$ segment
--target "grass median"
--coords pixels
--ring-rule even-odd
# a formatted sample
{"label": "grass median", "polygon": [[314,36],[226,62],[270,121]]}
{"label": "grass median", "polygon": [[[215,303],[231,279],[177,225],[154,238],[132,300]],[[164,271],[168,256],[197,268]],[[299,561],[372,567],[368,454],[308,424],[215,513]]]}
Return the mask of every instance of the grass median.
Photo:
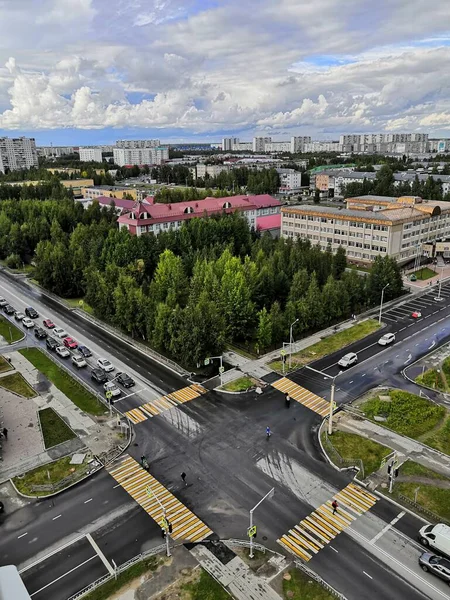
{"label": "grass median", "polygon": [[48,357],[37,348],[26,348],[18,351],[41,372],[62,392],[78,407],[85,412],[96,416],[103,415],[107,410],[100,401],[90,392],[80,384]]}
{"label": "grass median", "polygon": [[[292,370],[340,350],[353,343],[362,339],[380,329],[379,322],[373,319],[369,319],[341,331],[332,334],[318,342],[292,355]],[[276,360],[267,365],[274,370],[281,372],[283,368],[281,360]],[[285,365],[286,373],[288,370],[288,359]]]}
{"label": "grass median", "polygon": [[36,392],[28,383],[20,373],[14,373],[0,378],[0,386],[19,395],[23,396],[27,398],[31,398],[37,396]]}
{"label": "grass median", "polygon": [[10,321],[4,317],[5,316],[0,315],[0,335],[4,338],[7,343],[12,343],[23,339],[25,334],[24,331],[18,328]]}
{"label": "grass median", "polygon": [[46,408],[39,411],[39,416],[44,443],[46,449],[53,447],[76,437],[75,433],[71,429],[52,408]]}
{"label": "grass median", "polygon": [[258,382],[253,378],[246,376],[244,376],[229,382],[223,385],[220,389],[222,390],[234,392],[240,392],[245,391],[250,388],[256,386]]}
{"label": "grass median", "polygon": [[426,280],[431,278],[437,275],[437,272],[427,267],[423,267],[412,273],[411,272],[409,276],[414,275],[416,276],[417,280]]}
{"label": "grass median", "polygon": [[447,358],[441,363],[440,368],[435,368],[429,369],[414,379],[419,384],[446,392],[450,391],[450,358]]}
{"label": "grass median", "polygon": [[87,468],[86,464],[76,465],[78,464],[70,465],[71,456],[67,456],[27,472],[20,476],[13,478],[13,482],[19,491],[25,495],[38,497],[48,495],[52,491],[47,489],[45,490],[35,491],[33,486],[43,486],[54,485],[56,490],[59,482],[67,477],[71,476],[75,477],[76,473],[79,473],[80,477],[85,473]]}
{"label": "grass median", "polygon": [[13,370],[13,368],[9,362],[9,361],[4,358],[4,357],[0,355],[0,373],[3,373],[8,371]]}
{"label": "grass median", "polygon": [[283,590],[283,596],[285,600],[334,600],[335,596],[329,592],[317,582],[308,577],[305,573],[298,569],[291,569],[286,575],[290,577],[283,578],[282,584]]}
{"label": "grass median", "polygon": [[[328,438],[334,448],[343,459],[358,459],[362,460],[364,467],[364,478],[381,468],[381,460],[393,451],[391,449],[378,443],[358,435],[337,430]],[[322,440],[325,450],[327,451],[327,444],[325,443],[326,435],[325,430],[322,434]],[[329,456],[331,460],[335,459],[332,452],[327,452]]]}

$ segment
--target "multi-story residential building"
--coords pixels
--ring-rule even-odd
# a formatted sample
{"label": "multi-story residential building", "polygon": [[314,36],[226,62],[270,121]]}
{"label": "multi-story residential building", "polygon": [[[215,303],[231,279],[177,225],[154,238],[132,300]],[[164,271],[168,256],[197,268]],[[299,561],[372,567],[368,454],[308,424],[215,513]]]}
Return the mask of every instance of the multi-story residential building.
{"label": "multi-story residential building", "polygon": [[315,152],[339,152],[339,142],[335,141],[312,141],[312,142],[304,144],[304,152],[312,153]]}
{"label": "multi-story residential building", "polygon": [[428,151],[428,134],[418,133],[380,133],[378,134],[360,134],[341,135],[339,141],[339,151],[344,152],[369,153],[424,153]]}
{"label": "multi-story residential building", "polygon": [[232,146],[231,150],[236,151],[242,151],[246,152],[248,151],[252,152],[253,150],[253,143],[251,142],[239,142],[237,143],[232,145]]}
{"label": "multi-story residential building", "polygon": [[151,198],[146,198],[144,202],[137,202],[129,213],[121,215],[118,219],[119,229],[126,228],[133,234],[138,235],[149,233],[157,235],[162,231],[167,231],[173,229],[179,229],[186,220],[225,213],[242,212],[247,220],[250,227],[258,228],[258,218],[270,215],[276,215],[280,213],[281,202],[269,195],[258,195],[254,196],[240,195],[231,197],[219,198],[207,198],[203,200],[166,204],[150,204]]}
{"label": "multi-story residential building", "polygon": [[215,177],[224,171],[228,171],[231,167],[229,165],[221,164],[206,164],[200,163],[196,165],[196,178],[203,178],[207,175],[210,177]]}
{"label": "multi-story residential building", "polygon": [[169,158],[169,151],[168,147],[150,147],[146,148],[114,148],[113,153],[114,161],[118,166],[137,165],[160,165]]}
{"label": "multi-story residential building", "polygon": [[149,140],[120,140],[116,141],[115,147],[118,148],[130,149],[134,149],[153,148],[161,146],[160,140],[156,139],[151,139]]}
{"label": "multi-story residential building", "polygon": [[304,148],[306,144],[311,144],[312,140],[310,136],[292,136],[290,142],[290,147],[291,145],[290,152],[293,153],[300,153],[304,152]]}
{"label": "multi-story residential building", "polygon": [[287,192],[297,190],[301,188],[301,172],[293,169],[276,168],[280,178],[280,192]]}
{"label": "multi-story residential building", "polygon": [[379,255],[388,255],[393,257],[400,263],[405,263],[414,259],[426,246],[433,245],[437,240],[450,237],[450,203],[424,200],[420,198],[409,196],[398,198],[369,195],[347,199],[347,209],[309,205],[282,207],[282,236],[287,237],[309,239],[313,245],[319,245],[323,250],[330,246],[334,252],[340,246],[344,247],[350,260],[363,263],[370,263]]}
{"label": "multi-story residential building", "polygon": [[253,146],[252,148],[253,152],[265,152],[265,148],[266,144],[268,144],[272,142],[272,138],[270,137],[254,137],[253,140]]}
{"label": "multi-story residential building", "polygon": [[228,138],[223,138],[222,141],[222,150],[225,151],[231,151],[233,150],[233,146],[239,145],[239,138],[234,137],[230,137]]}
{"label": "multi-story residential building", "polygon": [[127,199],[131,201],[140,200],[144,198],[147,193],[146,188],[142,189],[130,187],[98,185],[100,186],[96,186],[84,187],[82,190],[82,195],[85,199],[90,200],[109,197],[109,198],[122,199]]}
{"label": "multi-story residential building", "polygon": [[57,158],[61,156],[72,154],[78,150],[78,148],[69,146],[65,147],[61,146],[42,146],[36,148],[38,156],[42,156],[46,158]]}
{"label": "multi-story residential building", "polygon": [[291,144],[290,142],[282,141],[273,141],[269,143],[265,143],[265,149],[264,151],[268,153],[287,152],[291,153]]}
{"label": "multi-story residential building", "polygon": [[32,167],[38,167],[38,160],[35,142],[35,138],[25,138],[27,137],[14,138],[2,137],[0,140],[0,172],[4,173],[7,169],[11,171],[23,169],[28,169]]}
{"label": "multi-story residential building", "polygon": [[87,162],[102,162],[102,149],[97,147],[80,147],[79,150],[80,161]]}
{"label": "multi-story residential building", "polygon": [[450,151],[450,139],[428,139],[428,149],[430,153],[436,153],[440,154],[442,153],[446,153]]}

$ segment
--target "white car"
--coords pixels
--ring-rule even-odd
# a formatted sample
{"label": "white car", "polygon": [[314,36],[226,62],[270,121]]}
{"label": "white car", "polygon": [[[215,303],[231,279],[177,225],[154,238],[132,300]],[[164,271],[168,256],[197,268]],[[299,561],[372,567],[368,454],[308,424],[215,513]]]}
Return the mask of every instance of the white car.
{"label": "white car", "polygon": [[83,356],[82,356],[79,354],[74,354],[71,359],[73,364],[78,368],[81,368],[87,366],[87,363]]}
{"label": "white car", "polygon": [[97,361],[97,365],[105,372],[109,372],[113,371],[115,367],[112,364],[108,359],[103,358],[99,358]]}
{"label": "white car", "polygon": [[57,346],[55,350],[58,355],[63,358],[70,356],[70,351],[64,346]]}
{"label": "white car", "polygon": [[393,333],[386,333],[378,340],[378,344],[382,346],[385,346],[394,342],[395,340],[395,334]]}
{"label": "white car", "polygon": [[22,320],[22,325],[28,329],[33,328],[35,324],[33,320],[27,317],[24,317]]}
{"label": "white car", "polygon": [[59,327],[55,327],[53,330],[53,335],[54,335],[59,338],[64,338],[68,336],[68,334],[64,329]]}
{"label": "white car", "polygon": [[358,358],[356,353],[349,353],[344,356],[338,361],[338,365],[341,367],[346,368],[356,364],[358,362]]}
{"label": "white car", "polygon": [[117,396],[121,394],[121,390],[120,389],[112,380],[108,382],[103,385],[105,393],[110,392],[111,392],[113,397]]}

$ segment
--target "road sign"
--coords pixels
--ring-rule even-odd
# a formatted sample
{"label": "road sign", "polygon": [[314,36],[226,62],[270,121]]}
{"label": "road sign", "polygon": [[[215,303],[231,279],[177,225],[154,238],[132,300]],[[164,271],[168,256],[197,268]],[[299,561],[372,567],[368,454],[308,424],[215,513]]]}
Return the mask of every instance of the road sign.
{"label": "road sign", "polygon": [[112,391],[108,390],[105,395],[106,395],[106,397],[109,401],[113,396]]}
{"label": "road sign", "polygon": [[204,360],[204,366],[208,366],[210,362],[210,360],[211,359],[207,358],[205,359]]}
{"label": "road sign", "polygon": [[249,538],[255,537],[257,532],[257,528],[256,526],[252,526],[247,529],[247,533]]}
{"label": "road sign", "polygon": [[147,486],[146,488],[146,492],[149,497],[150,495],[150,497],[154,495],[153,491],[152,491],[150,486]]}
{"label": "road sign", "polygon": [[225,371],[225,367],[221,366],[220,368],[219,366],[219,373],[223,373]]}
{"label": "road sign", "polygon": [[284,349],[280,351],[281,356],[285,356],[286,355],[286,351]]}
{"label": "road sign", "polygon": [[164,516],[161,521],[161,527],[164,529],[168,529],[169,525],[166,518]]}
{"label": "road sign", "polygon": [[83,300],[79,300],[79,303],[78,303],[80,307],[83,307],[84,306],[84,302]]}

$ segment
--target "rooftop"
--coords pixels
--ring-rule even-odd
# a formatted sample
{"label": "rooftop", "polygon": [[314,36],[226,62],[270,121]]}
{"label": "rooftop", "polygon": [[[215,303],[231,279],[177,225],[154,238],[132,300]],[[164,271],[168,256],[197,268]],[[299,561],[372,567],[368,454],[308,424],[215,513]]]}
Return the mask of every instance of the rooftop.
{"label": "rooftop", "polygon": [[274,229],[281,229],[281,213],[277,213],[277,214],[258,217],[256,223],[256,229],[260,231],[266,231]]}

